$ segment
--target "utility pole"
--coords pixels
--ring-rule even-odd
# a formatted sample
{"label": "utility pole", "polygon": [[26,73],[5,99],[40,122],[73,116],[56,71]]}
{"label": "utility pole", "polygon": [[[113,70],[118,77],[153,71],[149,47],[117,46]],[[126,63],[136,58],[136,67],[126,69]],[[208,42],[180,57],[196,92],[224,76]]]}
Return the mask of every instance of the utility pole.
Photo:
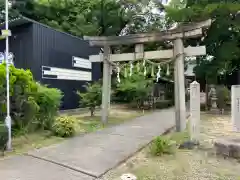
{"label": "utility pole", "polygon": [[[11,130],[11,124],[10,107],[10,92],[9,75],[9,60],[8,56],[9,52],[9,34],[11,33],[8,33],[6,37],[6,45],[5,52],[6,70],[6,74],[7,98],[7,115],[5,119],[5,123],[8,128],[8,137],[7,150],[11,150],[12,149]],[[8,32],[9,32],[9,28],[8,9],[8,0],[5,0],[5,31]]]}

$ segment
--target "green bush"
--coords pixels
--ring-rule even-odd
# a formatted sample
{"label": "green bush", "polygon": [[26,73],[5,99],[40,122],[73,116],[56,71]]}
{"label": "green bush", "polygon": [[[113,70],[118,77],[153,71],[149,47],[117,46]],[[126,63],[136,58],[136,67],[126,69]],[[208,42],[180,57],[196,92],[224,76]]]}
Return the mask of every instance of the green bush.
{"label": "green bush", "polygon": [[[15,132],[27,133],[27,132],[36,130],[40,126],[46,128],[51,127],[53,119],[56,114],[60,104],[62,96],[60,91],[56,89],[46,87],[39,84],[34,81],[33,76],[30,70],[17,69],[13,66],[10,66],[10,109],[11,115],[13,128],[11,129]],[[6,71],[5,64],[0,64],[0,121],[4,120],[6,116]]]}
{"label": "green bush", "polygon": [[[18,69],[13,66],[10,66],[10,87],[11,115],[14,127],[18,128],[29,126],[33,123],[32,119],[33,120],[37,111],[39,110],[39,108],[35,100],[36,95],[37,91],[37,86],[34,80],[33,81],[32,73],[28,70]],[[0,109],[1,107],[0,115],[0,119],[4,119],[6,115],[6,77],[5,64],[1,64],[0,67]]]}
{"label": "green bush", "polygon": [[89,108],[91,112],[91,116],[94,116],[94,111],[95,113],[96,106],[100,106],[101,105],[102,97],[102,85],[100,81],[99,82],[95,82],[91,84],[89,83],[85,86],[86,90],[86,92],[83,92],[83,93],[79,91],[77,93],[80,98],[80,103],[79,101],[80,106],[87,107]]}
{"label": "green bush", "polygon": [[55,135],[62,137],[69,137],[73,136],[76,132],[77,126],[77,120],[75,118],[67,116],[61,116],[56,118],[53,124],[52,130]]}
{"label": "green bush", "polygon": [[150,147],[150,151],[152,155],[156,156],[160,156],[164,154],[170,154],[174,152],[175,143],[169,139],[159,136],[155,138],[152,143]]}
{"label": "green bush", "polygon": [[153,88],[153,79],[149,78],[142,73],[144,72],[138,71],[137,72],[137,68],[133,68],[133,72],[131,76],[125,77],[122,74],[121,77],[121,82],[116,84],[116,87],[114,93],[114,99],[119,102],[123,102],[127,103],[132,102],[136,102],[142,99],[144,99],[148,97],[151,92]]}
{"label": "green bush", "polygon": [[45,129],[50,130],[53,124],[53,122],[57,114],[57,112],[61,104],[61,100],[63,96],[62,93],[59,89],[53,88],[49,88],[46,86],[39,84],[38,84],[37,103],[39,106],[39,110],[37,114],[37,122],[39,123],[40,127]]}
{"label": "green bush", "polygon": [[5,149],[7,144],[8,138],[8,129],[4,124],[0,124],[0,149],[3,153]]}
{"label": "green bush", "polygon": [[202,111],[206,111],[206,105],[202,103],[200,105],[200,110]]}
{"label": "green bush", "polygon": [[155,108],[158,109],[162,109],[172,107],[174,104],[175,103],[171,100],[161,100],[163,101],[159,101],[155,103]]}
{"label": "green bush", "polygon": [[216,88],[217,100],[217,105],[219,109],[225,109],[227,105],[227,104],[230,100],[230,92],[227,87],[223,86],[219,86]]}

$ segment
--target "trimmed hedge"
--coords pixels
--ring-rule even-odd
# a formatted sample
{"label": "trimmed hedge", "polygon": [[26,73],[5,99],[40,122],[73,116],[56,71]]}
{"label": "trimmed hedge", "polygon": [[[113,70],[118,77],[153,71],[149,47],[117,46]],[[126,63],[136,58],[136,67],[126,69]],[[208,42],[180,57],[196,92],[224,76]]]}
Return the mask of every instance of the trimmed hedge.
{"label": "trimmed hedge", "polygon": [[8,139],[8,129],[4,124],[0,124],[0,149],[3,153],[5,151]]}

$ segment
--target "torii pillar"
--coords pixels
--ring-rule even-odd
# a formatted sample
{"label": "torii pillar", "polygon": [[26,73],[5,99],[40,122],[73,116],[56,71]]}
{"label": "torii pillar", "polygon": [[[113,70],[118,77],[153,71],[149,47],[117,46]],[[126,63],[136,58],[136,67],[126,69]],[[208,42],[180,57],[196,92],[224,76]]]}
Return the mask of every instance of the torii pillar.
{"label": "torii pillar", "polygon": [[184,66],[184,51],[183,40],[180,38],[174,40],[174,50],[173,48],[174,57],[176,57],[174,64],[174,86],[175,110],[175,115],[176,129],[181,132],[185,130],[186,126],[186,121],[183,119],[186,119],[186,114],[185,95],[185,85]]}

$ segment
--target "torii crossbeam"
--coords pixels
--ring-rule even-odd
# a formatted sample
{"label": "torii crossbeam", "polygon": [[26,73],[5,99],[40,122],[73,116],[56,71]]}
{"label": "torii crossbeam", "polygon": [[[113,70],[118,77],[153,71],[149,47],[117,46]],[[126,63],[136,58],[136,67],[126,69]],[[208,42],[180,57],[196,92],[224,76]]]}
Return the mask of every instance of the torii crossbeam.
{"label": "torii crossbeam", "polygon": [[[90,61],[95,62],[99,62],[103,61],[104,65],[103,67],[102,108],[102,122],[106,123],[108,119],[108,104],[110,100],[111,82],[110,83],[111,75],[110,68],[112,62],[117,61],[129,61],[143,58],[143,56],[148,56],[144,58],[153,59],[160,59],[165,60],[170,58],[175,57],[174,79],[175,87],[175,106],[176,128],[177,131],[181,131],[185,130],[186,126],[186,117],[185,94],[185,90],[184,63],[184,53],[188,56],[206,55],[206,51],[205,46],[195,47],[190,47],[184,48],[183,43],[183,38],[191,38],[200,37],[202,34],[202,28],[208,28],[211,24],[211,20],[200,22],[187,24],[183,24],[174,29],[163,31],[157,33],[153,33],[135,34],[123,36],[93,37],[84,37],[85,40],[89,40],[90,46],[95,46],[104,47],[104,51],[103,55],[96,55],[90,56]],[[166,41],[164,40],[173,41],[174,46],[173,50],[155,51],[144,52],[143,44],[149,42]],[[135,53],[115,54],[110,54],[110,50],[111,46],[120,45],[127,45],[130,44],[135,44]]]}

